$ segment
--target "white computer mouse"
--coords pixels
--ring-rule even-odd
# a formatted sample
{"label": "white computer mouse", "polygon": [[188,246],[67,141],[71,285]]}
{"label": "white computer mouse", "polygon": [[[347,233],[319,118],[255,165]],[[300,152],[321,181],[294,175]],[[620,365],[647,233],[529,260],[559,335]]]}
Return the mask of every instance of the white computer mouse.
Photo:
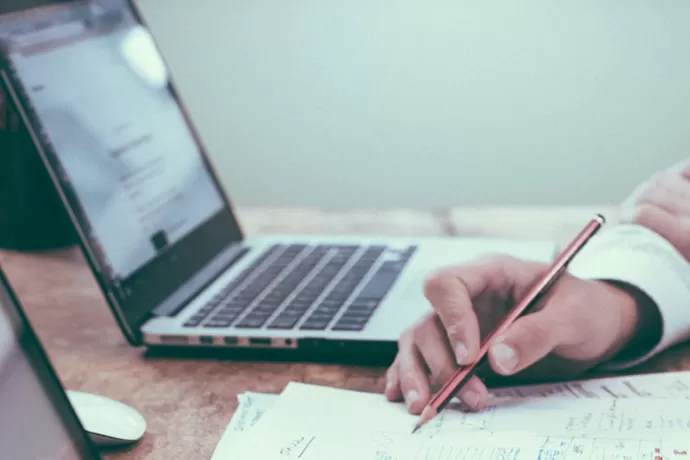
{"label": "white computer mouse", "polygon": [[133,408],[118,401],[102,396],[88,393],[73,391],[67,391],[68,397],[79,419],[92,440],[96,445],[109,447],[126,445],[135,443],[143,436],[146,430],[146,422],[140,413]]}

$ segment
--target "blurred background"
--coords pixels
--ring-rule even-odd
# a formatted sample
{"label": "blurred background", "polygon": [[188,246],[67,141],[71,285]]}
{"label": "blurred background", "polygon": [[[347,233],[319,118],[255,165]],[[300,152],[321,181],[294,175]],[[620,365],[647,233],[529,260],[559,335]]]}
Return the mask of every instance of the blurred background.
{"label": "blurred background", "polygon": [[193,0],[150,0],[138,0],[232,200],[239,205],[311,205],[333,208],[438,207],[442,206],[607,204],[620,202],[643,178],[690,155],[690,2],[682,0],[478,1],[454,0]]}

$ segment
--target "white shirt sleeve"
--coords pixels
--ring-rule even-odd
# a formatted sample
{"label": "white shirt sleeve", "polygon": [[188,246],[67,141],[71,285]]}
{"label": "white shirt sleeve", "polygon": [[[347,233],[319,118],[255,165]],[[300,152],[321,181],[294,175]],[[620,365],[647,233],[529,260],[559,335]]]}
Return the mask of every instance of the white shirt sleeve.
{"label": "white shirt sleeve", "polygon": [[656,233],[642,226],[631,224],[621,224],[604,230],[592,238],[589,242],[570,264],[569,272],[578,278],[622,282],[633,286],[645,293],[656,305],[662,316],[662,339],[650,350],[642,356],[629,361],[619,361],[608,363],[605,368],[625,368],[641,363],[667,348],[690,338],[690,263],[666,240]]}

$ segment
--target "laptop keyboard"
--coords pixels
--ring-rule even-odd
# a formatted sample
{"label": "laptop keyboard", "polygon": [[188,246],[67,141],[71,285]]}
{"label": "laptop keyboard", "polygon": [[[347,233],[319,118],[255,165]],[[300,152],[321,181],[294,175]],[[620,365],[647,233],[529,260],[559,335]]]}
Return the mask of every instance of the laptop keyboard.
{"label": "laptop keyboard", "polygon": [[382,245],[361,246],[357,245],[319,245],[291,244],[272,246],[246,268],[185,323],[184,327],[191,327],[289,330],[298,327],[303,330],[359,331],[363,329],[414,253],[416,246],[392,249]]}

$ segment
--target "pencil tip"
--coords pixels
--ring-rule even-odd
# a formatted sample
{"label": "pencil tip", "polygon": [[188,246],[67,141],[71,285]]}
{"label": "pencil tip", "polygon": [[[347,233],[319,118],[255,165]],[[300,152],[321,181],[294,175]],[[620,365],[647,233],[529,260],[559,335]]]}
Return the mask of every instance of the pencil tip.
{"label": "pencil tip", "polygon": [[438,414],[437,410],[431,406],[427,406],[422,412],[419,419],[416,424],[412,432],[413,434],[417,431],[429,421]]}

